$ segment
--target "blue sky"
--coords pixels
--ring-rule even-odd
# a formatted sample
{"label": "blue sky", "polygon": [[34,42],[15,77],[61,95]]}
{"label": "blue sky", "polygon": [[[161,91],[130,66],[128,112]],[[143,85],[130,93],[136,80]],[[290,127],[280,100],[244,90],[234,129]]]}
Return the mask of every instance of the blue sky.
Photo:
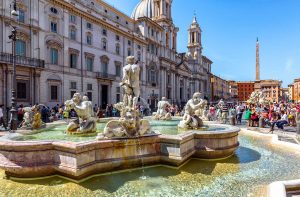
{"label": "blue sky", "polygon": [[[213,61],[213,73],[226,79],[238,80],[239,81],[255,79],[255,55],[256,39],[258,36],[260,43],[260,53],[261,79],[282,79],[284,88],[296,78],[300,78],[300,0],[173,0],[172,11],[173,20],[175,24],[180,30],[178,34],[178,52],[183,52],[187,50],[186,48],[188,35],[187,30],[192,21],[193,14],[195,11],[199,23],[202,29],[203,54],[208,57]],[[130,16],[135,6],[141,0],[106,0],[112,5],[126,14]]]}

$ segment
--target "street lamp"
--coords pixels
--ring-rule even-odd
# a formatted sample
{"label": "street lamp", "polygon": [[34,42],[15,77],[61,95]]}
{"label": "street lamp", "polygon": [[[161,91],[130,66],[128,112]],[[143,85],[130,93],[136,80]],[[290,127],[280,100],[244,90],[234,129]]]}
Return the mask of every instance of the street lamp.
{"label": "street lamp", "polygon": [[[16,94],[15,96],[16,90],[16,58],[15,60],[17,34],[17,30],[15,26],[12,26],[11,36],[10,34],[8,38],[12,40],[12,58],[13,72],[13,76],[11,94],[11,104],[12,106],[10,111],[11,115],[9,123],[10,127],[10,130],[13,131],[17,130],[17,112],[16,105],[17,107],[16,98]],[[13,5],[13,10],[11,11],[11,15],[16,16],[18,16],[16,0],[14,0]]]}

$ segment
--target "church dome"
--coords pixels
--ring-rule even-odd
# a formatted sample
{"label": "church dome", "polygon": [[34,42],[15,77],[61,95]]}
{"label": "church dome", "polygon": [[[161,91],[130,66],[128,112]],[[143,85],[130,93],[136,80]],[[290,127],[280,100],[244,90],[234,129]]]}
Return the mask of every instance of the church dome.
{"label": "church dome", "polygon": [[141,0],[135,8],[131,16],[132,18],[136,20],[141,17],[145,17],[152,18],[154,17],[154,0]]}

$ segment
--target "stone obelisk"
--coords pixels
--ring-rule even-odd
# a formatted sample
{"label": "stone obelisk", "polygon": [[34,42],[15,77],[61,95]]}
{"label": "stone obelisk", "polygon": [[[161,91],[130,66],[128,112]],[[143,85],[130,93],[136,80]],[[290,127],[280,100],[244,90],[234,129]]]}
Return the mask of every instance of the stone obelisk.
{"label": "stone obelisk", "polygon": [[257,37],[256,48],[256,81],[260,81],[260,65],[259,50],[259,42]]}

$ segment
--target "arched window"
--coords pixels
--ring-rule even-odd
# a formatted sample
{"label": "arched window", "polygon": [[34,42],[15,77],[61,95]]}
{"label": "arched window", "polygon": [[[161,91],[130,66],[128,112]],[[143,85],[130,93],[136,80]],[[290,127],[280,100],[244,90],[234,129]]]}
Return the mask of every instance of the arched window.
{"label": "arched window", "polygon": [[16,43],[16,55],[19,56],[26,56],[26,42],[22,40],[17,40]]}
{"label": "arched window", "polygon": [[57,14],[58,12],[58,10],[56,8],[52,7],[51,6],[50,10],[52,13]]}
{"label": "arched window", "polygon": [[147,69],[147,78],[148,82],[152,83],[156,83],[158,78],[157,77],[157,71],[155,63],[152,62],[150,65],[150,68]]}
{"label": "arched window", "polygon": [[105,74],[109,73],[108,72],[108,70],[109,58],[105,55],[104,55],[100,57],[101,63],[101,72]]}
{"label": "arched window", "polygon": [[102,40],[102,49],[106,51],[107,49],[107,41],[104,37]]}

